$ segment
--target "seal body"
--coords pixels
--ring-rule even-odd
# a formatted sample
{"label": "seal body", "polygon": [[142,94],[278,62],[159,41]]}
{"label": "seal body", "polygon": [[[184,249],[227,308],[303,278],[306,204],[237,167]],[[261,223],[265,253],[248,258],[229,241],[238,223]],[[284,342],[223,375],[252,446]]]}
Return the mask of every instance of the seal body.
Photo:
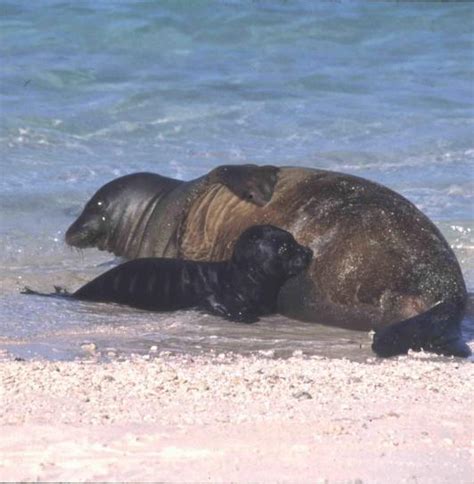
{"label": "seal body", "polygon": [[251,322],[256,321],[259,315],[267,314],[275,311],[278,292],[285,281],[303,271],[308,265],[312,256],[312,250],[299,245],[288,232],[269,225],[250,227],[239,237],[230,260],[222,262],[200,262],[178,259],[154,258],[139,258],[120,265],[101,275],[75,292],[72,296],[77,299],[120,303],[147,310],[166,311],[195,307],[220,315],[235,321]]}
{"label": "seal body", "polygon": [[[299,243],[313,249],[314,257],[307,271],[287,281],[278,295],[278,311],[285,315],[303,320],[361,330],[379,330],[427,313],[436,306],[444,315],[436,318],[451,321],[444,333],[450,333],[449,341],[460,340],[460,322],[463,316],[467,297],[461,269],[451,248],[435,225],[407,199],[382,185],[351,175],[309,168],[283,167],[279,169],[271,200],[264,204],[255,204],[236,194],[220,183],[209,184],[194,194],[187,205],[183,204],[182,186],[178,186],[150,218],[148,225],[166,232],[167,246],[156,244],[154,236],[142,231],[129,249],[110,240],[108,250],[125,257],[166,256],[197,260],[217,261],[227,259],[232,252],[234,242],[245,229],[256,224],[271,224],[291,232]],[[173,214],[172,235],[163,222],[169,213]],[[460,345],[458,353],[467,353],[466,346]],[[139,243],[138,253],[133,246]],[[453,348],[445,352],[457,353]],[[391,339],[389,335],[379,341]],[[127,226],[133,227],[130,219]]]}

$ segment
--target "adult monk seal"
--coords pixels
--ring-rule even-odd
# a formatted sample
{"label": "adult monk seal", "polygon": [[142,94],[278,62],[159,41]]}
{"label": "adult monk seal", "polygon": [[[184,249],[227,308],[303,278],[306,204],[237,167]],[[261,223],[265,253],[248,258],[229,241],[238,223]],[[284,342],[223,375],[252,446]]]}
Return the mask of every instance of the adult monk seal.
{"label": "adult monk seal", "polygon": [[[159,311],[169,311],[194,307],[199,308],[233,321],[253,322],[258,320],[258,316],[275,312],[278,292],[285,281],[299,273],[307,267],[312,257],[312,251],[298,244],[291,234],[286,231],[270,225],[260,225],[248,228],[238,238],[229,261],[219,262],[199,262],[180,259],[154,258],[141,258],[129,261],[114,268],[99,276],[76,291],[71,297],[82,300],[112,302],[124,304],[143,309]],[[26,289],[26,294],[38,294],[31,290]]]}
{"label": "adult monk seal", "polygon": [[[183,196],[178,191],[155,210],[146,227],[139,231],[134,230],[135,219],[123,208],[119,225],[110,224],[107,232],[94,242],[89,234],[89,244],[126,257],[162,256],[201,260],[223,260],[230,256],[234,240],[248,227],[255,224],[273,224],[291,232],[299,243],[313,249],[314,258],[308,270],[284,284],[278,298],[278,309],[281,313],[298,319],[362,330],[377,330],[373,348],[378,354],[388,356],[422,348],[448,355],[466,356],[470,354],[469,348],[461,339],[460,326],[467,298],[465,285],[459,265],[451,248],[435,225],[407,199],[382,185],[351,175],[309,168],[281,167],[271,200],[264,205],[249,203],[218,182],[208,185],[183,203]],[[132,203],[125,190],[114,193],[114,198],[136,207],[140,200],[135,196]],[[67,232],[66,241],[71,244],[80,236],[76,221]],[[84,222],[90,215],[87,207],[78,219]],[[160,231],[163,239],[157,242],[156,231]]]}

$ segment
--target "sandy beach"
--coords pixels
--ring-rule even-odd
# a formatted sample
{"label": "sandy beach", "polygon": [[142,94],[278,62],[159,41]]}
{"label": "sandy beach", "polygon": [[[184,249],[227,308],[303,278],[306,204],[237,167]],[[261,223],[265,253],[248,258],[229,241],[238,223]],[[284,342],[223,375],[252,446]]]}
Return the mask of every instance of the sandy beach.
{"label": "sandy beach", "polygon": [[440,482],[472,483],[473,469],[473,434],[472,385],[474,374],[472,362],[416,355],[383,361],[373,358],[363,363],[296,354],[285,361],[262,355],[249,357],[213,353],[196,357],[154,354],[101,364],[93,359],[73,362],[13,361],[6,356],[0,364],[1,392],[0,481],[121,481],[218,482],[227,481],[250,482]]}

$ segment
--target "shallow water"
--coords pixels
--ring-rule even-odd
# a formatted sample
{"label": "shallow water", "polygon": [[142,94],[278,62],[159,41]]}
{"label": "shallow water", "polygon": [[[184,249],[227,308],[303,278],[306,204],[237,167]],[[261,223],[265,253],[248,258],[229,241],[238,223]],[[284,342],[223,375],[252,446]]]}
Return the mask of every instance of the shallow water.
{"label": "shallow water", "polygon": [[[317,167],[355,174],[383,183],[409,198],[438,224],[458,255],[469,290],[474,292],[473,139],[473,3],[408,3],[279,1],[155,2],[118,0],[105,2],[3,2],[0,25],[2,65],[1,80],[0,234],[1,244],[0,345],[17,355],[67,359],[83,355],[82,342],[94,341],[100,351],[124,354],[151,350],[192,351],[209,350],[302,352],[358,358],[370,355],[368,335],[292,321],[276,315],[252,326],[235,325],[193,312],[156,315],[120,307],[20,296],[17,288],[27,285],[48,292],[55,283],[73,290],[114,263],[112,256],[93,250],[78,252],[64,246],[63,234],[88,198],[109,179],[135,171],[150,171],[189,180],[219,164],[252,162]],[[474,341],[474,315],[471,308],[463,324],[467,339]]]}

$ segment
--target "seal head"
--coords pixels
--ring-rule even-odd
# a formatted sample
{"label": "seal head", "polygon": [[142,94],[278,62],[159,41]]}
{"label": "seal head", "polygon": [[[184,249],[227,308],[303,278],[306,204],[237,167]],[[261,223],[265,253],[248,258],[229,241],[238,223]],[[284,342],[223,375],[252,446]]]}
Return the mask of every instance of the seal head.
{"label": "seal head", "polygon": [[66,244],[79,248],[96,247],[101,250],[109,250],[118,254],[127,247],[141,245],[139,240],[132,242],[134,238],[140,238],[139,229],[142,225],[147,223],[151,206],[155,206],[164,200],[171,191],[181,185],[184,182],[151,173],[144,172],[127,175],[113,180],[100,188],[86,204],[81,214],[68,229],[65,235]]}

